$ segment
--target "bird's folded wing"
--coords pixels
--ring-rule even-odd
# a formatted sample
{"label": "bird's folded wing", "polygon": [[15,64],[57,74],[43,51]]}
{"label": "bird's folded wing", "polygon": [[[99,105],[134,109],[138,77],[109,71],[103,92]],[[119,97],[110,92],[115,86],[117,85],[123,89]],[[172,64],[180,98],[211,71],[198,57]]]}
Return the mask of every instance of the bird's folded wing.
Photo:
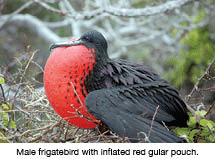
{"label": "bird's folded wing", "polygon": [[[179,139],[174,133],[167,130],[162,123],[170,123],[175,120],[179,117],[182,118],[187,116],[185,112],[186,110],[183,101],[180,100],[176,91],[167,84],[163,83],[158,83],[154,82],[143,85],[144,84],[139,85],[123,86],[116,87],[97,90],[92,92],[88,94],[85,101],[88,111],[98,119],[104,122],[115,132],[121,136],[132,138],[141,138],[145,137],[145,134],[150,134],[149,139],[152,142],[177,142]],[[152,119],[155,114],[155,117],[152,124]],[[159,110],[156,113],[156,108]],[[150,130],[151,125],[152,125],[152,129]],[[142,134],[139,137],[138,134]]]}

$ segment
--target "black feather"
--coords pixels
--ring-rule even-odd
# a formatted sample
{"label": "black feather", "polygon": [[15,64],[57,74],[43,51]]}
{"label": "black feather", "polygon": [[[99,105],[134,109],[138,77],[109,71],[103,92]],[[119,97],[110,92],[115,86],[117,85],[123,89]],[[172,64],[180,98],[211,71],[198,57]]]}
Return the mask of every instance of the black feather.
{"label": "black feather", "polygon": [[[103,121],[108,127],[121,136],[133,138],[144,138],[150,130],[151,124],[153,122],[153,124],[149,138],[150,142],[176,142],[180,140],[174,133],[167,130],[165,126],[185,126],[188,119],[186,104],[183,102],[175,88],[162,79],[151,69],[144,65],[135,64],[122,60],[113,60],[108,57],[107,50],[107,42],[102,34],[94,30],[86,33],[80,38],[85,46],[89,48],[95,48],[95,59],[96,61],[92,69],[86,78],[85,87],[88,93],[85,102],[88,111],[98,119]],[[158,106],[160,106],[156,114],[154,121],[152,121],[155,111]],[[142,134],[142,136],[138,136],[138,134]]]}

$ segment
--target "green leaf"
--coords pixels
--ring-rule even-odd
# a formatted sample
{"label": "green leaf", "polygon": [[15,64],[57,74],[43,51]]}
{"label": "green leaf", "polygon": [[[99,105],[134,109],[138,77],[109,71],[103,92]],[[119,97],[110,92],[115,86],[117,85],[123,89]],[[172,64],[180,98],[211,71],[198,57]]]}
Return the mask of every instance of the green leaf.
{"label": "green leaf", "polygon": [[0,79],[0,84],[4,84],[5,82],[5,80],[2,76]]}
{"label": "green leaf", "polygon": [[197,121],[195,117],[190,117],[190,118],[187,124],[188,124],[188,127],[193,128],[197,127],[196,126]]}
{"label": "green leaf", "polygon": [[0,113],[1,121],[4,126],[8,128],[16,128],[16,124],[13,120],[9,120],[9,112],[5,112],[11,110],[13,105],[11,104],[3,104],[1,105],[0,106],[0,111],[1,109]]}
{"label": "green leaf", "polygon": [[208,128],[202,128],[202,132],[201,132],[200,136],[208,137],[211,133]]}
{"label": "green leaf", "polygon": [[215,136],[214,135],[210,135],[208,139],[209,139],[209,142],[213,142],[214,144],[215,140]]}
{"label": "green leaf", "polygon": [[13,105],[12,104],[8,104],[7,103],[9,110],[11,110]]}
{"label": "green leaf", "polygon": [[202,111],[197,111],[196,114],[198,116],[203,117],[208,113],[204,110],[200,110]]}
{"label": "green leaf", "polygon": [[9,124],[9,128],[14,128],[12,129],[16,128],[16,124],[12,119]]}
{"label": "green leaf", "polygon": [[184,135],[188,136],[189,132],[189,129],[187,128],[180,128],[178,127],[173,130],[178,136],[184,136]]}
{"label": "green leaf", "polygon": [[194,142],[194,136],[198,133],[200,133],[200,130],[199,129],[196,129],[192,130],[189,134],[188,139],[192,142]]}
{"label": "green leaf", "polygon": [[214,131],[215,130],[214,126],[215,128],[215,123],[214,122],[210,120],[209,120],[204,119],[200,120],[200,125],[204,127],[207,127]]}
{"label": "green leaf", "polygon": [[202,119],[201,121],[200,119],[200,125],[204,127],[206,127],[208,125],[208,121],[206,119]]}
{"label": "green leaf", "polygon": [[198,139],[197,143],[206,143],[206,140],[204,139],[200,139],[202,138]]}
{"label": "green leaf", "polygon": [[8,125],[8,121],[9,117],[8,113],[2,113],[0,114],[2,117],[2,123],[6,128]]}
{"label": "green leaf", "polygon": [[2,111],[6,111],[10,110],[10,105],[6,104],[2,104],[0,107],[2,110]]}
{"label": "green leaf", "polygon": [[[6,140],[0,139],[0,143],[8,143],[8,141]],[[3,133],[0,131],[0,137],[3,137],[1,138],[5,137]]]}

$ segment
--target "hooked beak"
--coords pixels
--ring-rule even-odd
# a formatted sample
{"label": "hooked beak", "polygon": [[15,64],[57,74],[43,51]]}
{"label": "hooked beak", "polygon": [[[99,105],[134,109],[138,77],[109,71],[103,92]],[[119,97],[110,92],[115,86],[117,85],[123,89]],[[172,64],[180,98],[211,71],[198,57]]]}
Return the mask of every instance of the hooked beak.
{"label": "hooked beak", "polygon": [[65,42],[55,43],[50,45],[50,52],[53,48],[54,49],[58,47],[65,47],[77,45],[83,44],[83,41],[79,39],[79,40]]}

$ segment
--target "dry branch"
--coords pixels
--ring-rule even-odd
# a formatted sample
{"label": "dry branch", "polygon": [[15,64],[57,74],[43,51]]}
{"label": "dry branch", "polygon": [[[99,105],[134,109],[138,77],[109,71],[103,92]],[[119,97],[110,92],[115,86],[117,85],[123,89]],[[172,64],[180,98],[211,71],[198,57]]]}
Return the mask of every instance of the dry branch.
{"label": "dry branch", "polygon": [[10,15],[4,15],[0,17],[0,26],[1,24],[1,23],[7,21],[7,19],[11,19],[8,21],[11,22],[12,22],[21,27],[24,26],[28,28],[32,31],[36,32],[39,36],[48,42],[50,42],[49,43],[62,41],[62,38],[61,38],[55,33],[51,30],[40,20],[36,17],[29,14],[18,14],[14,15],[10,18]]}
{"label": "dry branch", "polygon": [[155,112],[154,112],[151,124],[150,129],[149,129],[147,137],[149,138],[151,133],[152,129],[155,119],[156,116],[158,112],[159,106],[159,104],[156,108]]}
{"label": "dry branch", "polygon": [[61,15],[64,16],[68,15],[68,13],[62,11],[52,7],[46,3],[41,1],[42,0],[34,0],[34,2],[40,5],[46,9],[50,11]]}
{"label": "dry branch", "polygon": [[7,24],[11,19],[14,15],[16,15],[25,9],[31,6],[34,2],[32,1],[30,1],[26,3],[18,9],[9,15],[8,16],[4,21],[1,21],[4,23],[0,23],[0,31],[3,27],[3,26]]}
{"label": "dry branch", "polygon": [[16,97],[20,88],[22,82],[28,68],[30,64],[30,63],[34,57],[34,55],[39,51],[37,50],[33,52],[24,70],[22,77],[21,77],[16,91],[15,92],[14,99],[13,97],[13,102],[12,102],[13,104],[16,99]]}
{"label": "dry branch", "polygon": [[173,10],[182,6],[188,3],[193,2],[193,0],[177,0],[173,1],[169,1],[164,4],[156,6],[143,8],[141,9],[128,9],[122,8],[124,9],[112,7],[109,2],[110,1],[104,1],[102,7],[96,10],[88,12],[84,12],[80,14],[82,15],[75,13],[77,14],[69,15],[69,17],[77,19],[90,19],[96,16],[106,13],[110,15],[125,17],[133,17],[146,16],[150,16],[159,14]]}
{"label": "dry branch", "polygon": [[210,72],[211,69],[215,61],[215,57],[208,66],[203,75],[199,78],[198,79],[196,83],[195,83],[193,88],[186,98],[186,102],[190,102],[189,101],[195,91],[200,92],[199,87],[198,86],[200,82],[205,76],[209,76]]}

